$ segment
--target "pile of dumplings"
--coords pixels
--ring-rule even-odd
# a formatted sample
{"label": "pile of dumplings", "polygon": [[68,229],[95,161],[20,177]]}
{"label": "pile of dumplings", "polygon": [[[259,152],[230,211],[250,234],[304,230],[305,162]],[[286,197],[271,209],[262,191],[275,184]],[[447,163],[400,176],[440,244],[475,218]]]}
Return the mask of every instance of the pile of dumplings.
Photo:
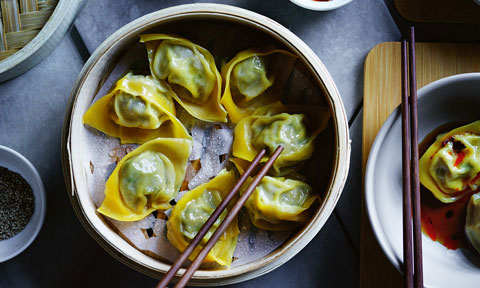
{"label": "pile of dumplings", "polygon": [[[157,211],[172,210],[167,223],[167,237],[173,246],[182,251],[187,247],[219,203],[235,184],[239,175],[243,172],[259,151],[266,148],[268,156],[281,144],[284,150],[273,166],[269,176],[265,177],[249,199],[245,206],[252,224],[258,228],[270,231],[284,231],[293,229],[310,220],[313,204],[321,199],[298,172],[314,152],[314,140],[327,125],[329,114],[326,108],[296,105],[286,105],[280,101],[287,78],[281,77],[282,61],[296,59],[295,55],[280,49],[250,49],[240,52],[218,70],[214,58],[210,52],[186,39],[177,36],[162,34],[149,34],[140,36],[140,42],[145,44],[149,61],[150,75],[135,75],[130,72],[117,81],[107,94],[92,104],[83,117],[83,123],[119,140],[123,144],[135,143],[141,145],[121,159],[107,180],[104,191],[105,197],[97,212],[119,221],[138,221]],[[192,151],[192,137],[177,116],[178,105],[199,121],[215,123],[227,123],[235,128],[230,169],[224,169],[215,177],[187,192],[175,203],[174,199],[182,187]],[[213,262],[226,267],[230,266],[240,230],[235,219],[203,262]],[[206,243],[229,211],[225,211],[204,238],[202,244]],[[202,247],[198,247],[191,257],[193,259]]]}

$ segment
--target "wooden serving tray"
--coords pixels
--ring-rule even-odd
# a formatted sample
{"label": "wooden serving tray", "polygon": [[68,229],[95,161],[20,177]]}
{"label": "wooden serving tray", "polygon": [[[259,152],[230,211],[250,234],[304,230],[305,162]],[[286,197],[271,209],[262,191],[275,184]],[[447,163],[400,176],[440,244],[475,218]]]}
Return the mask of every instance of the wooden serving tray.
{"label": "wooden serving tray", "polygon": [[474,3],[473,0],[395,0],[395,5],[400,14],[405,18],[411,21],[418,22],[452,23],[469,24],[480,24],[480,6]]}
{"label": "wooden serving tray", "polygon": [[[365,168],[371,146],[379,129],[388,116],[401,103],[401,69],[400,42],[386,42],[374,47],[369,53],[365,61],[364,96],[362,155],[363,173],[365,173]],[[480,44],[457,44],[417,43],[416,50],[417,83],[418,89],[436,80],[452,75],[471,72],[480,72]],[[364,196],[362,195],[360,280],[360,287],[392,287],[403,287],[403,277],[385,257],[372,231],[364,204]]]}

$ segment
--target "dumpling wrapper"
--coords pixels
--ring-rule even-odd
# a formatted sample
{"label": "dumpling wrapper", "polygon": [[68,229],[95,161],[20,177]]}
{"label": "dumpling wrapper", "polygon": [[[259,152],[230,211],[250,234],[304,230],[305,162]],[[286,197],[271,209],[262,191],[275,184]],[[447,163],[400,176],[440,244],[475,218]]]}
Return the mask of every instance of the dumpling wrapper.
{"label": "dumpling wrapper", "polygon": [[[261,229],[271,231],[285,231],[293,229],[306,222],[310,219],[312,211],[310,209],[315,201],[320,200],[320,196],[314,193],[312,188],[306,183],[302,181],[281,177],[277,177],[265,176],[260,183],[255,189],[245,204],[250,218],[254,226]],[[235,157],[232,161],[241,175],[248,166],[249,162]],[[250,177],[242,187],[239,193],[243,193],[253,179]],[[295,174],[295,178],[299,177]]]}
{"label": "dumpling wrapper", "polygon": [[476,251],[480,254],[480,192],[472,195],[468,204],[467,208],[467,212],[465,228],[465,233],[469,241]]}
{"label": "dumpling wrapper", "polygon": [[105,186],[105,198],[97,211],[106,216],[121,221],[136,221],[144,218],[157,209],[166,210],[172,207],[170,202],[178,193],[185,176],[188,160],[192,147],[192,141],[188,139],[160,138],[145,143],[126,155],[118,164],[108,179]]}
{"label": "dumpling wrapper", "polygon": [[[319,133],[324,130],[328,123],[330,117],[329,110],[325,107],[289,106],[285,106],[279,102],[270,105],[261,107],[254,112],[254,114],[243,119],[235,126],[234,133],[234,140],[232,148],[232,155],[251,162],[255,157],[263,148],[267,148],[267,154],[271,155],[280,143],[285,148],[273,165],[273,169],[270,173],[276,176],[281,176],[299,169],[301,162],[310,158],[314,150],[314,140]],[[264,157],[261,162],[266,162],[269,157]]]}
{"label": "dumpling wrapper", "polygon": [[480,187],[480,120],[455,129],[445,134],[439,135],[436,140],[428,149],[424,154],[419,161],[419,173],[421,184],[431,191],[434,196],[443,203],[449,203],[454,202],[472,191],[477,191]]}
{"label": "dumpling wrapper", "polygon": [[[167,223],[167,237],[173,246],[182,251],[186,248],[221,201],[233,187],[236,183],[235,171],[228,172],[224,169],[213,179],[208,182],[201,185],[186,193],[174,207]],[[227,228],[227,229],[204,259],[204,262],[215,262],[222,266],[229,266],[232,261],[233,254],[236,248],[239,231],[237,216],[234,220]],[[200,251],[203,246],[223,220],[228,212],[228,207],[221,215],[199,245],[190,256],[189,259],[193,260]]]}
{"label": "dumpling wrapper", "polygon": [[284,87],[293,69],[297,57],[295,55],[283,50],[277,49],[266,51],[261,51],[257,49],[249,49],[239,53],[222,68],[222,77],[225,81],[225,86],[221,101],[228,112],[229,118],[233,123],[237,123],[242,119],[254,113],[256,109],[265,105],[278,101],[282,95]]}
{"label": "dumpling wrapper", "polygon": [[174,103],[172,96],[175,94],[166,83],[153,78],[151,76],[135,75],[129,73],[117,81],[112,90],[108,94],[101,98],[92,105],[83,116],[83,123],[101,131],[108,135],[116,138],[120,138],[121,144],[130,143],[137,143],[141,144],[160,137],[169,138],[191,138],[184,126],[175,116],[176,112]]}
{"label": "dumpling wrapper", "polygon": [[227,112],[220,103],[222,81],[221,76],[216,67],[213,56],[204,48],[189,41],[183,38],[164,34],[146,34],[139,37],[141,42],[145,43],[147,50],[151,72],[156,78],[164,80],[168,82],[176,93],[173,96],[178,103],[191,115],[201,120],[209,122],[227,122]]}

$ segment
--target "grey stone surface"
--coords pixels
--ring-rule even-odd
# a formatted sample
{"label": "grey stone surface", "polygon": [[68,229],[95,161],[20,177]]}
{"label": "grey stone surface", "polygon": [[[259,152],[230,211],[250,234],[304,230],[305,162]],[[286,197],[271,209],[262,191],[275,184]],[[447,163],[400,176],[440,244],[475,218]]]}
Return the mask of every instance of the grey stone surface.
{"label": "grey stone surface", "polygon": [[343,222],[357,250],[360,251],[360,225],[361,207],[362,181],[362,137],[363,115],[363,108],[355,118],[350,126],[351,148],[351,153],[350,166],[348,178],[341,196],[337,204],[336,209],[337,214],[342,222]]}
{"label": "grey stone surface", "polygon": [[383,0],[355,0],[351,3],[339,9],[327,12],[310,11],[297,6],[288,1],[268,0],[255,0],[187,1],[182,0],[174,1],[161,1],[139,0],[134,6],[130,0],[99,0],[88,2],[76,20],[75,24],[89,51],[93,52],[99,44],[120,27],[141,16],[157,10],[175,5],[200,2],[213,2],[232,5],[248,9],[270,17],[289,29],[306,42],[317,54],[326,66],[336,83],[342,96],[349,120],[361,101],[363,93],[363,65],[364,59],[370,49],[382,42],[400,40],[400,34]]}
{"label": "grey stone surface", "polygon": [[32,162],[39,172],[43,181],[47,198],[47,211],[44,225],[38,237],[27,250],[15,258],[0,264],[0,287],[58,287],[71,284],[74,276],[92,255],[85,251],[92,251],[96,246],[75,217],[65,188],[60,158],[60,141],[66,103],[73,85],[83,64],[70,37],[67,35],[56,49],[38,65],[28,72],[10,81],[0,84],[0,145],[7,146],[21,153]]}

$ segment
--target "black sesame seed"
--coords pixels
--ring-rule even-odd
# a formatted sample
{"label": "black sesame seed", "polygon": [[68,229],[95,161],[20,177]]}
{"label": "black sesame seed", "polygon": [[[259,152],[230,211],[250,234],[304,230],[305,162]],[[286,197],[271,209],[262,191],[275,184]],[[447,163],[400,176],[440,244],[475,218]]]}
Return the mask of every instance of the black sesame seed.
{"label": "black sesame seed", "polygon": [[24,229],[34,212],[34,198],[32,190],[30,186],[22,176],[3,167],[0,167],[0,240],[4,240],[12,237]]}

